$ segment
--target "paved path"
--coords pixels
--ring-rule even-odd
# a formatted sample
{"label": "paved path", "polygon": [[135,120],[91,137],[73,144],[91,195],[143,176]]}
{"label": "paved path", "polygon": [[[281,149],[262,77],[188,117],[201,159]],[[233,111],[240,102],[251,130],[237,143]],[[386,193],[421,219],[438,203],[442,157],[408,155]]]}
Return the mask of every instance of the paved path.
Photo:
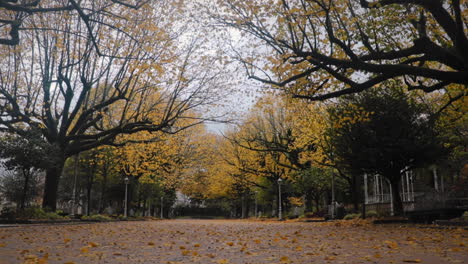
{"label": "paved path", "polygon": [[448,230],[418,228],[409,226],[387,225],[375,225],[359,222],[346,221],[327,223],[307,223],[229,220],[164,220],[166,221],[101,223],[89,225],[31,226],[23,226],[0,229],[0,264],[7,263],[162,263],[333,263],[428,263],[436,264],[451,263],[468,263],[468,231],[460,229]]}

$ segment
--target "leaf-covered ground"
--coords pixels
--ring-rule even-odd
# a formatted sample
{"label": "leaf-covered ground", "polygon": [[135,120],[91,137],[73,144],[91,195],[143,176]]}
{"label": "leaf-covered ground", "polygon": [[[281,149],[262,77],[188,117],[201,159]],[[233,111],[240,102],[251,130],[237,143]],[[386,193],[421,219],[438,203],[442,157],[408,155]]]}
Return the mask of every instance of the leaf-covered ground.
{"label": "leaf-covered ground", "polygon": [[121,222],[75,225],[49,225],[0,228],[0,263],[156,263],[431,263],[435,264],[448,263],[463,263],[468,261],[468,231],[460,229],[437,229],[418,226],[374,225],[363,222],[345,221],[324,223],[224,220],[169,220],[165,221],[135,222]]}

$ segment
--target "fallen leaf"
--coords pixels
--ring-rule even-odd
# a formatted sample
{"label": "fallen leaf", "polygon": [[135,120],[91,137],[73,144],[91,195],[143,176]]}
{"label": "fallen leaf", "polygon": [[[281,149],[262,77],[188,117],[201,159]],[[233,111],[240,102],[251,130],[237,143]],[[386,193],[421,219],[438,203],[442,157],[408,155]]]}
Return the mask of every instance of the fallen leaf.
{"label": "fallen leaf", "polygon": [[412,260],[408,259],[407,260],[403,260],[403,262],[410,263],[420,263],[423,261],[420,259],[410,259]]}
{"label": "fallen leaf", "polygon": [[89,247],[85,246],[87,247],[82,247],[80,250],[81,253],[88,253],[89,251]]}
{"label": "fallen leaf", "polygon": [[394,249],[398,249],[398,243],[393,241],[386,240],[386,241],[383,242],[387,245],[388,248]]}
{"label": "fallen leaf", "polygon": [[98,243],[92,242],[88,242],[88,245],[92,247],[97,247],[100,245]]}

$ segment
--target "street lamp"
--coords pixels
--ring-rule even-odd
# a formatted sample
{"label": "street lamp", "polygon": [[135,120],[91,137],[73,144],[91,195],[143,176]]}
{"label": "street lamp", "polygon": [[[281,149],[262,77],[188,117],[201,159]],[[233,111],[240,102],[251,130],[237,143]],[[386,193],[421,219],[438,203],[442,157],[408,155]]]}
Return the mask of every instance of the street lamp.
{"label": "street lamp", "polygon": [[127,202],[128,196],[128,189],[129,179],[127,175],[124,179],[125,187],[125,193],[124,210],[124,217],[127,218],[127,206],[128,200]]}
{"label": "street lamp", "polygon": [[255,196],[255,218],[258,218],[258,200],[257,202],[258,191],[256,191],[254,192]]}
{"label": "street lamp", "polygon": [[160,200],[161,198],[161,203],[160,218],[163,219],[164,217],[163,212],[163,208],[164,202],[163,204],[164,198],[164,196],[161,196]]}
{"label": "street lamp", "polygon": [[279,215],[278,213],[279,220],[282,220],[282,209],[281,192],[281,187],[282,179],[280,178],[279,177],[277,181],[278,183],[279,193],[278,197],[279,203]]}

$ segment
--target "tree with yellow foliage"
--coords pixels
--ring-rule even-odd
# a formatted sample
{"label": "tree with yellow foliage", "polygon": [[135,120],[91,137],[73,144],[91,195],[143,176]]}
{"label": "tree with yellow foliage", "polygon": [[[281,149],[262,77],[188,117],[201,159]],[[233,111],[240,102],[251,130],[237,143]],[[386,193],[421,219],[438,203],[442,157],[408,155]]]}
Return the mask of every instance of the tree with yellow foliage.
{"label": "tree with yellow foliage", "polygon": [[[193,54],[203,44],[183,35],[184,19],[175,24],[174,19],[182,17],[183,7],[179,1],[147,1],[138,9],[130,8],[121,1],[66,1],[75,8],[58,12],[37,12],[20,20],[22,32],[21,42],[12,46],[0,45],[0,131],[24,137],[32,131],[54,151],[48,151],[48,159],[55,162],[46,169],[46,176],[43,206],[55,210],[59,182],[65,161],[71,156],[104,145],[113,145],[118,135],[138,133],[143,131],[174,133],[184,128],[176,125],[178,118],[193,121],[187,127],[200,123],[201,119],[185,113],[213,102],[217,98],[213,92],[218,73],[213,62]],[[16,6],[23,16],[36,6],[8,3]],[[49,1],[41,1],[41,5],[49,6]],[[8,9],[13,16],[18,11]],[[2,1],[2,9],[7,4]],[[74,4],[81,4],[79,9]]]}
{"label": "tree with yellow foliage", "polygon": [[[314,100],[323,100],[363,91],[382,84],[391,79],[400,79],[408,90],[420,90],[427,93],[448,88],[450,84],[468,85],[468,79],[468,38],[466,29],[468,9],[464,1],[414,0],[331,1],[325,0],[254,0],[250,1],[230,0],[217,1],[217,12],[207,11],[218,23],[238,30],[246,39],[244,47],[236,49],[235,57],[244,65],[249,77],[284,90],[299,98]],[[452,94],[453,98],[460,98],[466,94],[466,90]]]}

